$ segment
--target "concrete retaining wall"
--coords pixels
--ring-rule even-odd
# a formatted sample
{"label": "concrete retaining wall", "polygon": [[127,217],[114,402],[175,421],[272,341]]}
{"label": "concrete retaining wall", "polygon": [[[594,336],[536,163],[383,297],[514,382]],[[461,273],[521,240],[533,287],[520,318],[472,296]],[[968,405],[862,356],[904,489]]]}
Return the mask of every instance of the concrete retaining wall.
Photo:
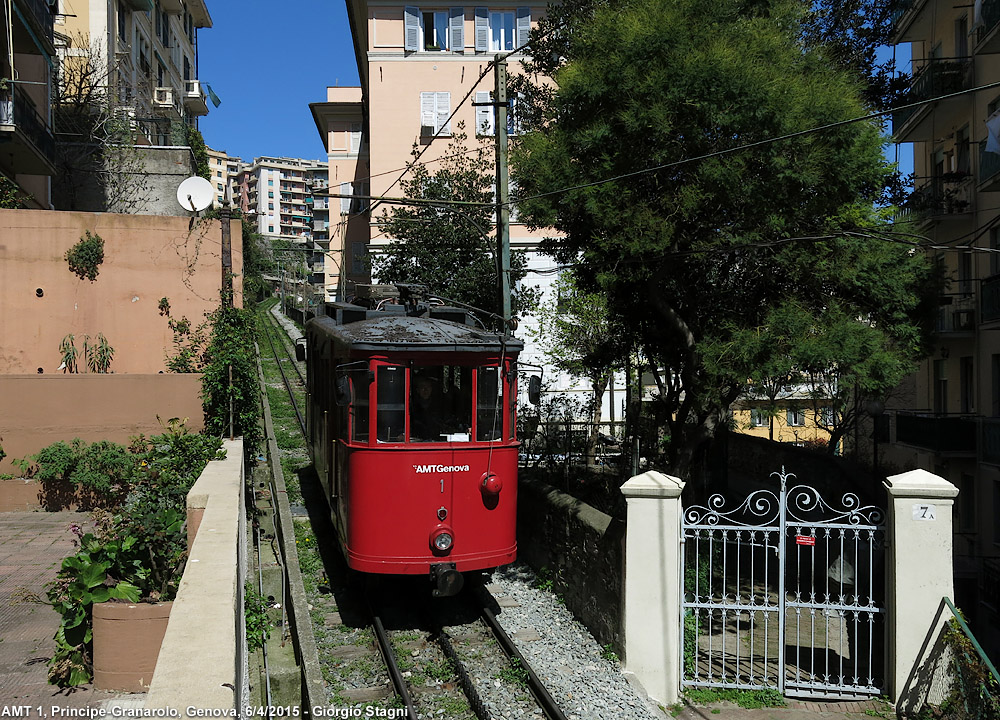
{"label": "concrete retaining wall", "polygon": [[188,518],[201,517],[173,607],[146,701],[146,708],[175,708],[183,719],[187,707],[228,710],[243,706],[246,700],[241,695],[243,671],[242,642],[244,635],[243,595],[244,555],[239,546],[245,542],[242,521],[244,512],[243,439],[223,442],[228,455],[225,460],[210,462],[188,494]]}
{"label": "concrete retaining wall", "polygon": [[[196,432],[203,428],[203,412],[201,404],[201,374],[86,374],[0,375],[0,442],[8,456],[0,464],[0,473],[19,474],[12,461],[32,454],[57,441],[70,441],[77,437],[88,442],[108,440],[127,445],[131,436],[143,434],[148,436],[163,433],[163,427],[157,417],[165,421],[173,417],[188,418],[187,429]],[[6,494],[5,486],[0,486],[0,499]],[[23,509],[36,509],[37,505]]]}
{"label": "concrete retaining wall", "polygon": [[554,591],[564,598],[566,605],[590,630],[601,644],[611,644],[620,655],[624,643],[622,619],[624,552],[624,524],[580,501],[541,482],[521,479],[519,483],[518,524],[518,557],[537,570],[545,567],[554,581]]}

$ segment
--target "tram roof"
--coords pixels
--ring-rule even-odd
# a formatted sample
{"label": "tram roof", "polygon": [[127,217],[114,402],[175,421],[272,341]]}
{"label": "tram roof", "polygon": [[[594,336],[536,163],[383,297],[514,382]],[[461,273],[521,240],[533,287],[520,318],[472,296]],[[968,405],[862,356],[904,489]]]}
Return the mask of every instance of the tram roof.
{"label": "tram roof", "polygon": [[523,341],[515,338],[504,338],[496,333],[445,320],[394,315],[341,324],[329,317],[317,317],[309,323],[323,333],[331,335],[336,341],[356,350],[375,352],[404,352],[408,351],[425,352],[520,352],[523,348]]}

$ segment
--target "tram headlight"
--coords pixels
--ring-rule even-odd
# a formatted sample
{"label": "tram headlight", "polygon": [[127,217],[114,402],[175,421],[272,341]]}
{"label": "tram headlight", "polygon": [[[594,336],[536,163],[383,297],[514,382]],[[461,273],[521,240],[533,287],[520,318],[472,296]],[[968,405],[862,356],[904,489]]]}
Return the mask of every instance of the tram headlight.
{"label": "tram headlight", "polygon": [[446,553],[452,548],[454,540],[450,529],[441,528],[439,527],[432,533],[431,540],[431,548],[437,553]]}

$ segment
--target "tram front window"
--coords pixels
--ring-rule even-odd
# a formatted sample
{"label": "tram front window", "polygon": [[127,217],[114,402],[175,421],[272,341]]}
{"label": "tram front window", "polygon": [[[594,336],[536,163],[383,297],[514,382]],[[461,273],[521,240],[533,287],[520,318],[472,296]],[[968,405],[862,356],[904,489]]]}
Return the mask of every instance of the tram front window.
{"label": "tram front window", "polygon": [[471,440],[472,412],[472,368],[456,366],[423,366],[414,368],[411,372],[409,411],[410,415],[410,441],[415,442],[440,442],[447,441],[458,442]]}

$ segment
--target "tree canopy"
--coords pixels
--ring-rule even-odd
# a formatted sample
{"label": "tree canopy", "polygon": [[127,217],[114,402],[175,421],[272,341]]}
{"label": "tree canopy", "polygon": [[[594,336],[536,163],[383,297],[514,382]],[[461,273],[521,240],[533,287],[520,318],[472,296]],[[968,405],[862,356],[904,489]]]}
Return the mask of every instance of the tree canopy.
{"label": "tree canopy", "polygon": [[[379,219],[379,230],[391,239],[384,253],[373,257],[373,275],[381,282],[419,283],[427,286],[433,294],[470,305],[498,316],[502,313],[497,277],[496,242],[493,237],[495,176],[491,174],[493,167],[487,148],[481,146],[468,151],[465,136],[460,127],[439,165],[413,161],[400,185],[405,197],[442,202],[392,206]],[[516,318],[534,303],[535,291],[520,284],[526,275],[526,261],[523,251],[511,251],[512,310]]]}
{"label": "tree canopy", "polygon": [[[569,0],[534,32],[529,72],[552,77],[555,86],[524,87],[528,131],[519,138],[512,157],[521,219],[560,232],[543,246],[561,262],[573,265],[582,290],[605,294],[614,327],[640,347],[656,379],[659,417],[668,429],[665,464],[675,472],[686,472],[694,454],[726,419],[730,407],[758,372],[785,354],[849,373],[849,380],[875,396],[896,385],[927,348],[935,274],[930,262],[875,207],[887,174],[879,128],[871,122],[854,122],[811,133],[816,128],[866,115],[858,76],[837,66],[824,46],[808,41],[803,3],[783,0],[674,0]],[[794,321],[799,330],[790,335],[777,318]],[[839,334],[852,337],[850,347],[838,343]]]}

